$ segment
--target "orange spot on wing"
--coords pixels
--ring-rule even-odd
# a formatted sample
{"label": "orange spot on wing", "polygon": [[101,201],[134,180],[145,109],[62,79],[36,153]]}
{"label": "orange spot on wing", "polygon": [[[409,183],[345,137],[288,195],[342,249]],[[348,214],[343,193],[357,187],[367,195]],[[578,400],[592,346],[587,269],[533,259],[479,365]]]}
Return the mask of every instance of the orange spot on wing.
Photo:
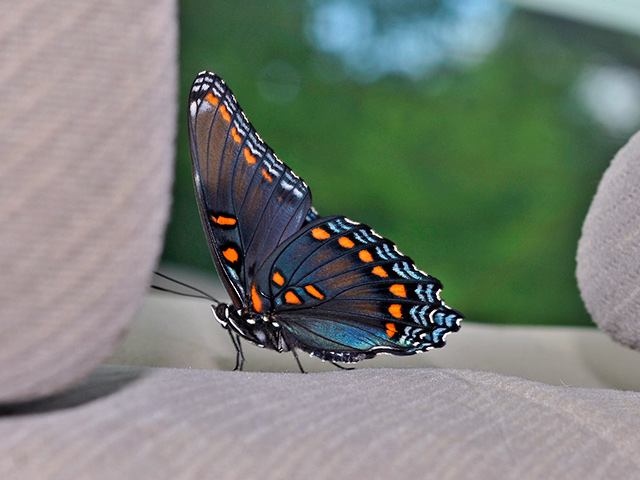
{"label": "orange spot on wing", "polygon": [[306,291],[311,295],[319,299],[323,299],[324,297],[324,295],[318,291],[315,287],[311,285],[307,285],[305,288]]}
{"label": "orange spot on wing", "polygon": [[285,293],[285,301],[290,304],[299,304],[302,302],[301,301],[293,292],[289,291]]}
{"label": "orange spot on wing", "polygon": [[397,304],[393,304],[389,306],[389,313],[394,317],[399,319],[402,318],[401,305]]}
{"label": "orange spot on wing", "polygon": [[246,147],[243,149],[243,153],[246,161],[250,164],[255,164],[256,162],[256,157],[251,154],[250,150]]}
{"label": "orange spot on wing", "polygon": [[388,275],[386,271],[381,267],[379,266],[377,266],[373,268],[372,273],[373,273],[378,276],[383,277],[388,277]]}
{"label": "orange spot on wing", "polygon": [[284,279],[280,273],[279,272],[275,272],[272,278],[275,283],[281,286],[284,284]]}
{"label": "orange spot on wing", "polygon": [[251,293],[251,295],[253,306],[256,311],[256,312],[260,312],[262,308],[262,301],[259,295],[256,290],[255,286],[252,286]]}
{"label": "orange spot on wing", "polygon": [[346,237],[342,237],[338,240],[340,245],[345,248],[351,248],[355,245],[353,241]]}
{"label": "orange spot on wing", "polygon": [[407,294],[404,285],[400,284],[394,284],[389,287],[390,292],[394,295],[400,297],[402,297],[406,298]]}
{"label": "orange spot on wing", "polygon": [[386,329],[386,333],[389,338],[392,338],[397,332],[397,328],[395,324],[391,322],[390,322],[385,325]]}
{"label": "orange spot on wing", "polygon": [[229,122],[231,117],[226,108],[224,104],[220,106],[219,111],[221,115],[225,121]]}
{"label": "orange spot on wing", "polygon": [[266,169],[263,168],[261,171],[262,174],[264,178],[270,182],[274,181],[273,180],[272,178],[266,170]]}
{"label": "orange spot on wing", "polygon": [[359,258],[364,262],[369,262],[373,261],[373,258],[370,252],[366,250],[361,250],[359,253]]}
{"label": "orange spot on wing", "polygon": [[221,215],[217,218],[213,215],[212,214],[211,218],[214,222],[220,225],[228,226],[232,226],[236,224],[237,223],[236,219],[235,219],[231,217],[225,217]]}
{"label": "orange spot on wing", "polygon": [[216,97],[210,92],[205,96],[205,100],[206,100],[211,104],[217,107],[219,99]]}
{"label": "orange spot on wing", "polygon": [[317,227],[312,230],[312,236],[317,239],[320,240],[329,239],[330,235],[327,231],[321,228]]}
{"label": "orange spot on wing", "polygon": [[241,143],[242,139],[240,135],[238,133],[236,128],[234,127],[233,126],[231,131],[233,139],[236,143]]}
{"label": "orange spot on wing", "polygon": [[237,261],[239,257],[237,251],[233,248],[230,247],[223,251],[223,255],[229,262],[233,263]]}

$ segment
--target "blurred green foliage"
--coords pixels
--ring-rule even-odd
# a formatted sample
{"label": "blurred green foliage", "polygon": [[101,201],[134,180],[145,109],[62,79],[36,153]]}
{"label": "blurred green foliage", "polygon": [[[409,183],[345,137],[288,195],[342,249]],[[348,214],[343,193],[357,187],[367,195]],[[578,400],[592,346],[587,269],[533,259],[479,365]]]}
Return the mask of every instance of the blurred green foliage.
{"label": "blurred green foliage", "polygon": [[[478,63],[456,66],[445,63],[418,79],[392,74],[368,82],[355,79],[337,57],[318,51],[305,33],[313,4],[289,1],[213,2],[188,0],[181,3],[180,74],[180,113],[174,211],[168,230],[164,260],[213,270],[194,199],[186,134],[186,98],[192,80],[200,70],[212,70],[224,77],[262,138],[310,185],[315,206],[322,215],[342,214],[369,225],[392,240],[424,270],[444,281],[443,297],[472,321],[539,324],[590,324],[582,304],[574,277],[576,248],[582,222],[601,175],[626,135],[612,135],[593,121],[576,100],[576,80],[588,65],[604,61],[638,65],[639,39],[514,9],[508,15],[500,43]],[[287,84],[286,72],[296,74],[299,84]]]}

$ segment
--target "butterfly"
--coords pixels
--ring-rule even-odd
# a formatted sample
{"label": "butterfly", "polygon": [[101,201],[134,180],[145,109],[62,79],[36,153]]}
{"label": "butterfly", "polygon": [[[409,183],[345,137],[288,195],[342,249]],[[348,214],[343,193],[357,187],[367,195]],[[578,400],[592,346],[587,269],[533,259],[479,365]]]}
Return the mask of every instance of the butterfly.
{"label": "butterfly", "polygon": [[201,218],[213,260],[232,303],[212,305],[217,320],[229,333],[237,352],[236,369],[242,369],[244,361],[240,339],[280,352],[291,351],[302,370],[296,351],[302,351],[326,361],[352,363],[373,357],[378,354],[409,355],[444,346],[446,334],[459,330],[462,314],[448,307],[440,297],[442,285],[437,279],[418,269],[410,258],[402,254],[391,241],[381,236],[368,226],[339,215],[321,217],[311,205],[311,193],[306,183],[281,161],[256,132],[223,79],[205,70],[193,82],[188,99],[188,127],[194,184]]}

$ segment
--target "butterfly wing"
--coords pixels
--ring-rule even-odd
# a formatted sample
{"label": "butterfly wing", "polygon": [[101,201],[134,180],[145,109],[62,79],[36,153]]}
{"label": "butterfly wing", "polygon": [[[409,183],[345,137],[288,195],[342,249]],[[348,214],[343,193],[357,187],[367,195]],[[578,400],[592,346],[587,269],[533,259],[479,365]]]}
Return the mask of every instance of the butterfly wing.
{"label": "butterfly wing", "polygon": [[311,196],[307,185],[276,157],[272,149],[265,144],[245,116],[231,91],[220,77],[210,72],[202,72],[195,79],[189,95],[189,118],[188,127],[195,188],[201,217],[213,259],[223,282],[237,309],[250,302],[249,282],[264,260],[282,242],[300,229],[305,220],[312,221],[317,215],[311,207]]}
{"label": "butterfly wing", "polygon": [[255,276],[255,288],[261,299],[263,309],[269,309],[283,329],[283,334],[290,345],[327,360],[350,362],[358,361],[382,352],[398,355],[408,355],[434,348],[444,346],[446,333],[458,331],[462,315],[445,304],[440,297],[441,283],[435,278],[417,269],[411,259],[399,252],[392,242],[380,236],[367,226],[338,216],[317,219],[304,226],[301,231],[278,247]]}

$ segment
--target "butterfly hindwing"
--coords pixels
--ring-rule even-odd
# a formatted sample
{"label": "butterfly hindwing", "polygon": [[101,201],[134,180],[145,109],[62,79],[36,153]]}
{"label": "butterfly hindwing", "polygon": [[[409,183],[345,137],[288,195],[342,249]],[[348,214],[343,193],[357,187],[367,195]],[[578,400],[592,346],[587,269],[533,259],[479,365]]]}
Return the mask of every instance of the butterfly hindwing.
{"label": "butterfly hindwing", "polygon": [[265,144],[247,119],[231,91],[220,77],[210,72],[203,72],[194,80],[189,97],[189,135],[195,184],[200,211],[214,261],[224,283],[236,306],[240,308],[250,300],[250,280],[266,257],[284,240],[299,230],[306,219],[312,219],[316,215],[311,207],[311,196],[307,185],[276,157],[275,153]]}
{"label": "butterfly hindwing", "polygon": [[276,321],[281,324],[296,347],[328,360],[355,361],[383,352],[406,355],[444,345],[444,338],[447,333],[458,330],[462,316],[444,304],[440,297],[441,282],[417,269],[411,259],[399,252],[393,243],[379,235],[370,228],[342,217],[324,217],[305,225],[302,230],[279,246],[267,260],[255,277],[254,290],[260,295],[262,306],[275,312]]}

